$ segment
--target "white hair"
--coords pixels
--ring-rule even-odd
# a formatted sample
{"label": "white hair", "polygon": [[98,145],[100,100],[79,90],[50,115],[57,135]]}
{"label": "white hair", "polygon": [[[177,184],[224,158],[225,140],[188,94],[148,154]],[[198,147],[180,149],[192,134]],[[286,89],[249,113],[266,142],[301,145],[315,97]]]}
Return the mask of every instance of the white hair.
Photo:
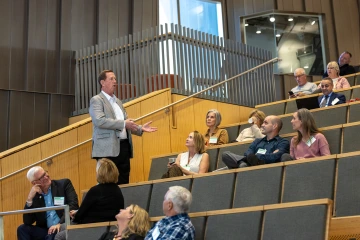
{"label": "white hair", "polygon": [[34,177],[35,173],[39,171],[40,169],[44,169],[43,168],[39,166],[35,166],[35,167],[30,168],[28,172],[27,173],[27,177],[30,182],[34,181],[35,180]]}
{"label": "white hair", "polygon": [[295,68],[294,74],[295,76],[296,72],[300,72],[300,74],[306,74],[306,72],[304,68],[297,68],[296,70]]}
{"label": "white hair", "polygon": [[167,199],[165,200],[170,200],[173,204],[174,209],[178,214],[186,212],[188,212],[192,201],[192,195],[189,190],[183,187],[179,186],[174,186],[170,187],[165,197]]}

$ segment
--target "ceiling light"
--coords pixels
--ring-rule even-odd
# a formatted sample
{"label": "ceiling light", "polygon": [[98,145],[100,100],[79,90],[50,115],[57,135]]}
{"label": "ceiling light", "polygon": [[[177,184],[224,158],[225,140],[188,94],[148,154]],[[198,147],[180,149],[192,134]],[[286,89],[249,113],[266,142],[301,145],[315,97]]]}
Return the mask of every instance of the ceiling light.
{"label": "ceiling light", "polygon": [[291,21],[289,22],[293,21],[293,17],[291,16],[289,16],[288,21]]}
{"label": "ceiling light", "polygon": [[307,63],[304,67],[304,69],[310,68],[309,67]]}
{"label": "ceiling light", "polygon": [[275,22],[275,17],[273,16],[271,16],[269,20],[271,21],[269,22]]}
{"label": "ceiling light", "polygon": [[276,35],[276,37],[280,37],[282,35],[278,32]]}
{"label": "ceiling light", "polygon": [[314,19],[309,20],[311,21],[311,25],[314,25],[316,22],[316,20]]}
{"label": "ceiling light", "polygon": [[245,22],[245,26],[248,26],[250,24],[246,23]]}
{"label": "ceiling light", "polygon": [[261,34],[261,29],[259,28],[257,28],[256,34]]}

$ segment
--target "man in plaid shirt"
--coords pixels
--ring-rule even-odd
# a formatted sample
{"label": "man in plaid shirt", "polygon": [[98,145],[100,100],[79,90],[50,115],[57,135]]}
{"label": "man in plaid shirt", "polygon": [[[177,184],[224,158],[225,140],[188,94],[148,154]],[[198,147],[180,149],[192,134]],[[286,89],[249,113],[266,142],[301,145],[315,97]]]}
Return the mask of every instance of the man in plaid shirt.
{"label": "man in plaid shirt", "polygon": [[172,186],[165,195],[163,203],[163,211],[166,217],[161,220],[150,230],[144,240],[167,240],[171,239],[186,240],[191,240],[195,239],[195,229],[187,213],[189,209],[192,200],[192,196],[190,192],[185,188],[180,186]]}

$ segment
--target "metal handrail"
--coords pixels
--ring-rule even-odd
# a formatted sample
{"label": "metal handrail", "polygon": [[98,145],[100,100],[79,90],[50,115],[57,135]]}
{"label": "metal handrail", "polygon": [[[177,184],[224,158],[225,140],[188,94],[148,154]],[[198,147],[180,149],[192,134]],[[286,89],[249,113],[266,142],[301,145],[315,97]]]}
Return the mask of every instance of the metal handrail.
{"label": "metal handrail", "polygon": [[[213,88],[217,87],[225,83],[257,69],[271,63],[274,63],[281,60],[277,57],[270,60],[255,67],[245,71],[241,73],[223,81],[209,87],[203,90],[193,94],[187,97],[170,104],[164,107],[158,109],[142,116],[134,120],[135,122],[168,108],[172,106],[187,100]],[[25,167],[3,177],[0,180],[1,181],[14,175],[27,169],[37,165],[51,159],[52,158],[75,148],[91,141],[92,141],[92,138],[87,140],[73,146],[55,154]]]}
{"label": "metal handrail", "polygon": [[[8,215],[19,214],[25,214],[38,212],[42,212],[52,210],[60,210],[64,209],[65,218],[65,222],[66,226],[70,225],[70,219],[69,210],[69,206],[67,205],[62,205],[58,206],[48,207],[41,208],[37,208],[24,210],[20,210],[4,212],[0,212],[0,240],[4,240],[4,222],[3,217]],[[66,234],[66,239],[67,237],[67,232]]]}

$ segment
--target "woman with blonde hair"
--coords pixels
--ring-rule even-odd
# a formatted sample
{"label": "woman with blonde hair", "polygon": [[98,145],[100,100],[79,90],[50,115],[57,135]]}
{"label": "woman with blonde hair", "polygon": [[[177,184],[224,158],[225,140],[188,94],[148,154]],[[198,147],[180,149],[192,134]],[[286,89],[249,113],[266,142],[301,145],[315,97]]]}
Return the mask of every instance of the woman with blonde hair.
{"label": "woman with blonde hair", "polygon": [[[328,63],[327,68],[328,77],[332,79],[333,81],[333,90],[337,90],[342,89],[349,88],[351,87],[347,79],[343,77],[340,76],[340,69],[338,63],[334,61]],[[322,88],[321,87],[321,83],[318,85],[318,89]]]}
{"label": "woman with blonde hair", "polygon": [[121,189],[117,184],[119,172],[116,166],[112,161],[108,159],[103,158],[99,160],[98,159],[96,171],[97,181],[99,184],[91,188],[87,193],[78,211],[70,211],[70,215],[73,219],[73,221],[81,224],[88,223],[100,222],[109,221],[113,221],[116,219],[114,217],[118,211],[120,209],[124,208],[124,200]]}
{"label": "woman with blonde hair", "polygon": [[236,140],[238,142],[246,141],[251,140],[255,140],[255,138],[262,138],[266,136],[262,134],[260,128],[266,116],[265,113],[259,110],[254,110],[250,113],[249,118],[249,122],[251,125],[251,127],[245,129],[241,132]]}
{"label": "woman with blonde hair", "polygon": [[204,173],[208,172],[209,168],[209,155],[205,151],[205,145],[204,138],[198,131],[194,131],[189,134],[186,140],[185,146],[188,148],[188,151],[180,154],[177,157],[175,163],[168,163],[168,172],[164,174],[162,178],[175,177],[173,176],[190,175]]}
{"label": "woman with blonde hair", "polygon": [[222,117],[221,119],[221,115],[219,111],[215,109],[211,109],[207,112],[206,117],[206,124],[208,128],[207,132],[204,135],[205,141],[205,145],[208,146],[218,145],[227,144],[229,141],[227,130],[218,128],[218,127],[221,123]]}
{"label": "woman with blonde hair", "polygon": [[322,156],[330,155],[329,145],[325,137],[317,127],[314,119],[311,112],[307,109],[303,108],[295,112],[291,121],[293,129],[297,131],[297,136],[293,137],[290,144],[290,154],[283,154],[282,161],[292,160]]}
{"label": "woman with blonde hair", "polygon": [[115,231],[106,232],[98,239],[101,240],[143,240],[150,228],[150,221],[148,213],[142,208],[135,204],[132,204],[125,209],[121,209],[119,213],[115,217],[117,221],[117,230]]}

